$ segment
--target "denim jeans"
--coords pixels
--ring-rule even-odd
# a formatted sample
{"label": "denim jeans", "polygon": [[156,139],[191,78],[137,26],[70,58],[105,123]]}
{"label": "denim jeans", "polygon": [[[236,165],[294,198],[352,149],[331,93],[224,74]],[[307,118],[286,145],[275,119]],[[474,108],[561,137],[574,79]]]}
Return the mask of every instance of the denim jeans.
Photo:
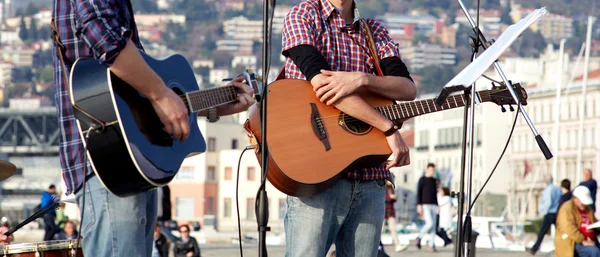
{"label": "denim jeans", "polygon": [[418,238],[422,239],[425,234],[429,234],[430,236],[430,246],[435,249],[436,227],[436,222],[437,210],[438,206],[434,204],[423,204],[422,207],[423,216],[425,223],[420,232]]}
{"label": "denim jeans", "polygon": [[575,256],[580,257],[600,257],[600,249],[597,241],[596,246],[585,246],[581,244],[575,244]]}
{"label": "denim jeans", "polygon": [[[122,198],[114,195],[105,189],[98,178],[94,175],[89,177],[85,188],[80,189],[76,194],[76,198],[81,210],[85,209],[82,225],[82,245],[84,256],[105,257],[142,257],[151,256],[152,252],[153,234],[157,216],[157,201],[156,190],[147,191],[133,196]],[[85,190],[85,205],[82,209],[83,190]]]}
{"label": "denim jeans", "polygon": [[45,234],[44,235],[44,241],[48,241],[53,240],[55,235],[59,233],[61,230],[55,222],[55,216],[51,214],[45,214],[43,217]]}
{"label": "denim jeans", "polygon": [[366,181],[343,178],[321,193],[308,197],[287,197],[287,211],[284,223],[286,236],[286,257],[325,257],[331,245],[335,243],[337,257],[357,256],[363,256],[367,257],[376,256],[381,233],[384,216],[385,192],[385,180]]}

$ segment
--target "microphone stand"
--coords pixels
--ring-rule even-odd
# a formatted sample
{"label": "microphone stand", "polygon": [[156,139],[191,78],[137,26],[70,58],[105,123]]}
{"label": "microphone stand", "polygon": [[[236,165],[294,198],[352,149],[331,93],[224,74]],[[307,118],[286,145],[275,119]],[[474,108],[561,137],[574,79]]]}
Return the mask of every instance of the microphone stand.
{"label": "microphone stand", "polygon": [[258,201],[256,210],[259,236],[259,257],[267,257],[266,240],[266,232],[270,231],[270,227],[267,226],[269,217],[268,206],[268,196],[267,196],[265,180],[268,172],[268,156],[269,154],[267,146],[267,119],[268,77],[269,47],[270,38],[268,18],[269,18],[269,4],[270,0],[263,0],[264,5],[263,10],[263,48],[262,52],[263,58],[262,62],[263,80],[263,84],[260,102],[261,132],[261,139],[262,139],[260,147],[262,160],[261,163],[261,185],[259,189],[257,200]]}
{"label": "microphone stand", "polygon": [[[465,102],[465,116],[463,136],[463,142],[461,166],[461,172],[459,193],[454,192],[451,194],[459,196],[457,238],[455,248],[455,257],[459,257],[463,254],[462,248],[464,243],[464,256],[467,257],[471,255],[470,251],[472,233],[471,210],[473,164],[475,109],[475,99],[477,96],[474,82],[469,89],[463,85],[455,86],[451,88],[444,88],[436,101],[440,106],[444,102],[449,93],[464,90],[465,96],[465,100],[470,99],[470,104]],[[548,160],[552,158],[552,154],[521,103],[515,92],[511,82],[504,73],[497,60],[493,64],[498,74],[499,74],[526,121],[535,137],[537,143],[545,157]],[[477,37],[470,41],[475,56],[480,46],[486,50],[491,46],[493,42],[487,40],[461,0],[457,0]],[[463,215],[464,211],[465,197],[466,199],[468,211],[463,224]],[[465,195],[464,187],[465,183],[465,171],[468,177],[467,195]],[[467,158],[467,136],[469,139],[469,154]],[[471,112],[469,116],[468,110],[471,106]],[[469,90],[471,91],[469,98]]]}

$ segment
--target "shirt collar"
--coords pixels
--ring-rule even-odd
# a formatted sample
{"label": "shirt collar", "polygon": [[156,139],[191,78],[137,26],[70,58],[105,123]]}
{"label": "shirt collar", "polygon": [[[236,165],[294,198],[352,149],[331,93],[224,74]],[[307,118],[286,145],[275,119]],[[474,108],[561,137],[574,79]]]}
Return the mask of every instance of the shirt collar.
{"label": "shirt collar", "polygon": [[[327,18],[328,18],[332,15],[334,11],[337,11],[341,16],[341,12],[328,0],[319,0],[321,1],[322,11],[322,15]],[[357,23],[356,22],[360,20],[360,14],[357,7],[355,2],[353,2],[354,10],[354,16],[353,25]]]}

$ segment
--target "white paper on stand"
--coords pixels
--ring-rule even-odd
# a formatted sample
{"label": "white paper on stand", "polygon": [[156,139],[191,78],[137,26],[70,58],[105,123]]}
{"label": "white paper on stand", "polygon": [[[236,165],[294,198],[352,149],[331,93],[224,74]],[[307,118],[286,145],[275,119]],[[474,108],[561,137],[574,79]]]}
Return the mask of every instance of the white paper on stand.
{"label": "white paper on stand", "polygon": [[448,88],[461,85],[466,87],[474,83],[501,55],[523,32],[547,13],[545,7],[541,7],[543,8],[537,9],[515,24],[509,26],[493,44],[449,82],[443,87]]}

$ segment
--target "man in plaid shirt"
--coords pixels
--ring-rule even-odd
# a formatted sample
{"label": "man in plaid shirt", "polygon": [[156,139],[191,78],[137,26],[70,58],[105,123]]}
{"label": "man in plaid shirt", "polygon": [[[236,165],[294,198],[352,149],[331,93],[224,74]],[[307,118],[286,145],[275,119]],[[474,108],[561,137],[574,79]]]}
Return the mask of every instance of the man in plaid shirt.
{"label": "man in plaid shirt", "polygon": [[[150,100],[156,113],[165,126],[166,131],[176,140],[185,141],[190,132],[188,110],[182,101],[146,63],[139,51],[142,47],[138,35],[133,16],[130,0],[53,0],[53,27],[55,27],[55,42],[58,47],[54,49],[55,95],[61,136],[59,151],[64,180],[67,187],[66,196],[75,193],[80,209],[85,210],[82,222],[83,251],[85,256],[102,257],[126,257],[150,256],[152,252],[153,233],[157,215],[157,198],[155,189],[130,197],[120,198],[107,191],[92,171],[89,163],[84,163],[84,148],[77,129],[69,96],[67,81],[69,72],[74,62],[79,58],[90,57],[105,65],[115,74]],[[236,103],[217,107],[217,115],[228,115],[246,110],[254,102],[251,88],[242,82],[242,78],[237,78],[232,83],[241,90]],[[85,206],[83,206],[83,191],[86,192]],[[87,182],[84,190],[81,190],[84,178]],[[64,70],[61,61],[61,53],[64,59]],[[208,111],[203,111],[199,115],[206,116]]]}
{"label": "man in plaid shirt", "polygon": [[285,65],[285,78],[305,79],[311,82],[318,98],[323,102],[336,108],[373,126],[386,134],[388,143],[393,153],[393,159],[380,167],[366,167],[348,173],[347,179],[341,179],[324,192],[310,197],[287,197],[288,208],[285,220],[286,242],[286,257],[324,257],[335,241],[337,254],[343,256],[376,256],[384,217],[385,181],[390,175],[389,168],[407,165],[410,163],[408,148],[393,123],[377,112],[360,97],[360,93],[369,91],[394,100],[414,100],[416,93],[416,89],[407,69],[399,57],[397,44],[389,37],[388,32],[380,23],[368,18],[367,23],[373,33],[381,68],[384,76],[376,76],[370,73],[374,64],[373,58],[369,52],[366,35],[360,30],[359,14],[354,2],[350,0],[307,0],[294,7],[285,18],[282,38],[283,44],[283,55],[287,57]]}

